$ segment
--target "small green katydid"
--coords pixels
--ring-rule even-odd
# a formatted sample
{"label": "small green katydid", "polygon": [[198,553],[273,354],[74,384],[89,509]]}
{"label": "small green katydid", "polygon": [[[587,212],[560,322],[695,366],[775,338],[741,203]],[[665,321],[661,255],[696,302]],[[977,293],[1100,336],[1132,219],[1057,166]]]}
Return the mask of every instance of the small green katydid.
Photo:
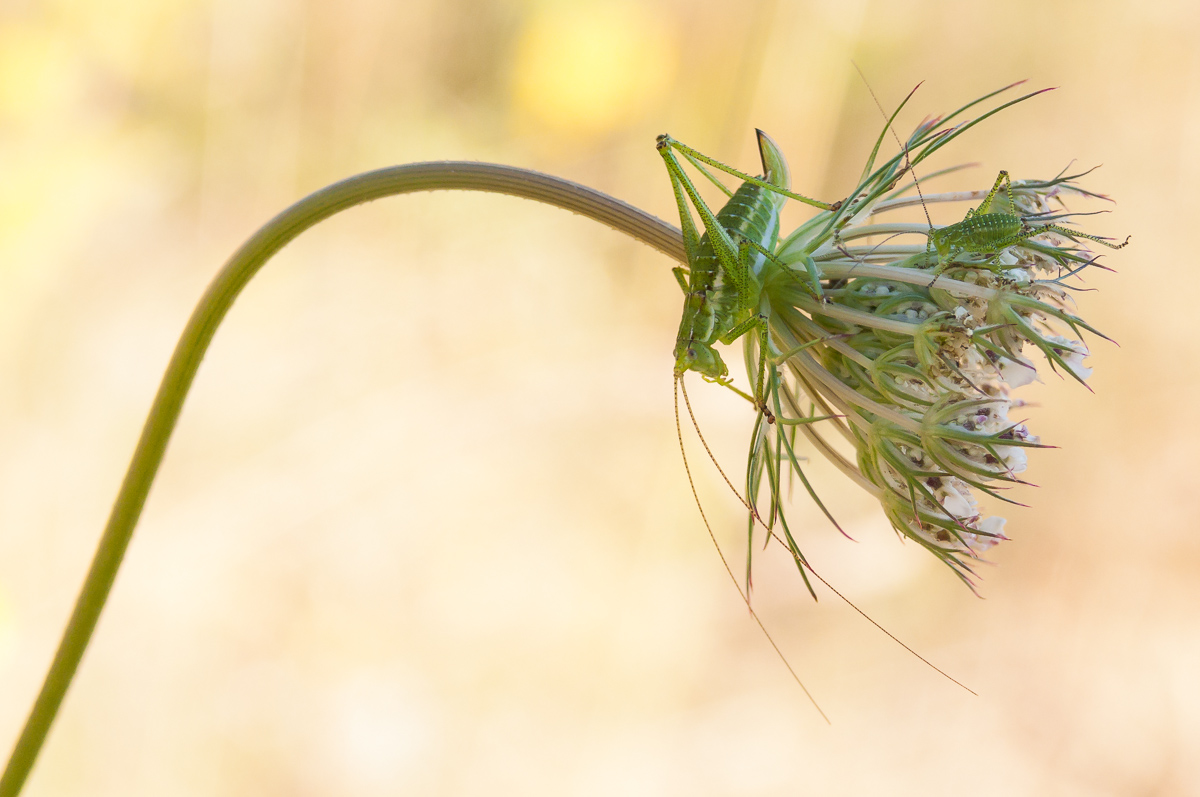
{"label": "small green katydid", "polygon": [[[936,249],[938,260],[937,271],[942,271],[962,253],[973,254],[995,253],[1046,232],[1055,232],[1073,239],[1087,239],[1112,249],[1120,249],[1128,244],[1129,238],[1120,244],[1114,244],[1101,237],[1087,234],[1055,224],[1030,224],[1030,219],[1017,214],[1017,206],[1013,198],[1009,172],[1001,170],[992,188],[977,208],[969,209],[963,220],[941,228],[931,230],[928,236],[927,251]],[[1007,213],[992,211],[992,204],[1003,187],[1010,209]]]}
{"label": "small green katydid", "polygon": [[[788,545],[804,575],[804,562],[780,512],[780,472],[785,461],[819,507],[837,525],[805,477],[791,443],[797,426],[826,420],[833,416],[817,414],[781,417],[784,407],[795,409],[795,397],[784,389],[778,366],[789,357],[822,341],[812,340],[792,345],[782,353],[771,336],[772,304],[779,298],[766,286],[783,284],[822,301],[821,275],[812,257],[803,253],[792,258],[803,270],[783,264],[774,254],[779,235],[781,209],[788,198],[836,214],[844,202],[825,203],[791,191],[789,167],[779,147],[764,131],[756,130],[764,175],[760,178],[743,173],[663,134],[656,141],[667,168],[678,205],[688,267],[674,270],[686,298],[674,352],[676,384],[681,385],[685,372],[696,371],[705,380],[721,384],[751,402],[758,411],[751,449],[745,498],[751,540],[756,520],[770,531],[779,517]],[[717,342],[728,344],[740,338],[747,343],[747,368],[750,373],[752,395],[733,386],[726,365],[713,347]],[[716,214],[712,213],[683,169],[677,152],[731,198]],[[770,509],[764,521],[754,507],[756,495],[765,476],[771,492]],[[706,164],[745,181],[736,191],[730,191],[706,168]],[[699,213],[704,230],[701,236],[689,211],[689,200]],[[780,425],[792,431],[780,434]]]}
{"label": "small green katydid", "polygon": [[[800,272],[780,262],[773,254],[779,237],[781,207],[789,198],[835,213],[843,203],[825,203],[790,191],[790,169],[779,147],[762,131],[756,131],[764,173],[762,179],[747,175],[662,134],[656,142],[667,168],[678,205],[688,267],[673,270],[686,298],[675,349],[675,378],[678,385],[687,371],[695,371],[707,380],[727,387],[753,403],[759,414],[752,444],[751,463],[747,473],[747,495],[742,499],[750,511],[749,524],[762,523],[773,537],[774,518],[782,521],[784,544],[792,554],[811,592],[807,571],[824,581],[801,556],[778,507],[780,489],[778,463],[772,467],[767,461],[786,458],[813,498],[822,505],[801,470],[788,433],[779,429],[828,419],[816,416],[792,418],[777,417],[782,405],[794,403],[792,397],[781,403],[778,362],[823,340],[817,339],[773,356],[769,325],[771,301],[764,288],[767,270],[791,274],[804,289],[818,299],[822,298],[820,275],[811,257],[800,258],[805,270]],[[725,363],[713,347],[717,342],[729,344],[748,334],[757,335],[757,374],[751,395],[732,386]],[[714,215],[682,168],[677,152],[729,196],[727,203]],[[754,508],[754,492],[766,469],[771,471],[772,508],[765,521]],[[732,193],[705,168],[706,164],[745,181]],[[865,615],[867,620],[936,671],[957,682]],[[752,615],[806,694],[804,686],[751,608]],[[773,454],[762,423],[777,424]],[[690,214],[689,201],[699,214],[705,232],[701,236]],[[717,549],[731,578],[738,584],[718,544]],[[748,593],[738,587],[749,607]],[[841,599],[853,604],[825,582]]]}
{"label": "small green katydid", "polygon": [[[673,269],[686,298],[674,352],[676,385],[680,385],[686,371],[696,371],[704,379],[723,385],[754,404],[759,413],[759,422],[774,423],[776,419],[767,402],[768,391],[775,388],[778,380],[768,377],[769,324],[770,303],[763,294],[763,266],[773,255],[780,231],[780,210],[789,197],[821,209],[834,210],[840,205],[821,202],[790,191],[790,171],[779,147],[762,130],[756,130],[764,176],[760,179],[740,172],[663,134],[657,138],[657,147],[668,169],[679,212],[688,267]],[[749,333],[758,335],[759,365],[752,396],[733,386],[725,363],[713,347],[717,342],[729,344]],[[714,216],[681,166],[676,151],[730,197]],[[751,614],[791,674],[819,712],[826,717],[752,608]],[[732,193],[705,168],[706,164],[745,181]],[[710,527],[707,527],[722,561],[748,608],[750,596],[738,584]],[[807,288],[819,297],[821,290],[816,266],[809,258]],[[704,232],[701,236],[689,209],[689,200],[699,213]],[[751,495],[742,500],[751,511],[751,529],[757,516]],[[770,405],[779,408],[777,396]],[[692,481],[685,453],[684,462]]]}
{"label": "small green katydid", "polygon": [[[676,379],[689,370],[733,390],[752,402],[773,423],[773,416],[765,400],[764,380],[766,360],[762,360],[752,396],[732,386],[727,367],[713,346],[718,342],[728,344],[748,333],[758,334],[762,352],[768,351],[768,306],[762,296],[762,266],[772,255],[779,236],[781,208],[789,197],[824,210],[835,210],[841,203],[824,203],[790,191],[790,172],[781,150],[762,130],[756,131],[765,176],[757,178],[738,171],[665,135],[657,137],[657,147],[666,164],[678,205],[688,266],[674,269],[686,298],[674,354]],[[674,153],[678,152],[731,197],[714,216],[683,169]],[[731,192],[703,167],[705,163],[745,181],[735,192]],[[814,294],[820,295],[818,276],[811,259],[805,283]],[[699,214],[705,234],[700,235],[688,208],[689,199]]]}

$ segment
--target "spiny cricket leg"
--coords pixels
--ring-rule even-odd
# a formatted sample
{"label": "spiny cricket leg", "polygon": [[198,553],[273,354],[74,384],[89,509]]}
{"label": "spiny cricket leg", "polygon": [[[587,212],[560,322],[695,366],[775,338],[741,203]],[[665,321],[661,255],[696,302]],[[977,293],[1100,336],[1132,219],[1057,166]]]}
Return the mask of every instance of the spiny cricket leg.
{"label": "spiny cricket leg", "polygon": [[1051,231],[1059,233],[1073,239],[1082,238],[1093,241],[1112,249],[1122,249],[1129,243],[1130,237],[1120,244],[1114,244],[1100,237],[1084,233],[1068,228],[1056,225],[1045,225],[1034,227],[1026,225],[1021,231],[1014,235],[996,242],[992,246],[998,252],[1010,246],[1017,245],[1047,231]]}
{"label": "spiny cricket leg", "polygon": [[775,416],[766,403],[766,387],[765,389],[769,329],[768,318],[759,312],[736,326],[720,339],[722,343],[728,344],[756,329],[759,339],[760,350],[758,375],[754,387],[754,396],[749,395],[727,383],[722,383],[748,400],[762,413],[768,423],[775,423]]}
{"label": "spiny cricket leg", "polygon": [[816,299],[823,303],[827,301],[820,283],[821,275],[814,259],[808,255],[802,255],[802,261],[808,278],[807,282],[799,276],[801,272],[785,264],[766,248],[754,240],[746,238],[739,238],[742,242],[762,255],[783,271],[795,277],[800,284]]}
{"label": "spiny cricket leg", "polygon": [[668,148],[677,150],[690,160],[698,161],[718,169],[745,181],[781,195],[824,210],[836,210],[840,203],[826,203],[791,191],[760,178],[742,172],[675,140],[668,135],[664,134],[658,137],[658,146],[661,151]]}
{"label": "spiny cricket leg", "polygon": [[684,198],[685,193],[699,214],[713,250],[721,267],[731,274],[736,273],[737,265],[737,257],[734,245],[728,234],[721,226],[682,168],[667,142],[667,136],[660,136],[657,143],[658,150],[663,158],[670,176],[680,210],[681,220],[685,227],[691,226],[690,234],[695,243],[694,252],[688,245],[689,234],[685,228],[684,238],[689,264],[694,263],[699,254],[700,247],[698,234]]}
{"label": "spiny cricket leg", "polygon": [[[800,280],[802,284],[819,302],[824,303],[828,301],[821,285],[821,275],[814,259],[809,255],[803,255],[802,260],[806,272],[809,281]],[[771,260],[794,275],[798,272],[785,266],[772,256]]]}
{"label": "spiny cricket leg", "polygon": [[[689,209],[686,196],[694,194],[694,190],[690,192],[686,191],[683,183],[690,182],[679,167],[678,163],[672,158],[668,158],[668,154],[661,148],[676,199],[684,242],[686,260],[689,265],[695,263],[700,251],[700,237]],[[680,279],[686,293],[688,289],[687,285]],[[681,277],[677,269],[676,278]]]}
{"label": "spiny cricket leg", "polygon": [[[934,281],[950,267],[957,262],[958,253],[951,252],[948,259],[944,259],[939,255],[937,260],[937,264],[930,273],[934,275]],[[1022,237],[1016,240],[1024,240]],[[1006,246],[1012,244],[1004,244]]]}
{"label": "spiny cricket leg", "polygon": [[1011,182],[1008,172],[1003,169],[1000,173],[1004,178],[1004,190],[1010,206],[1010,212],[1015,215],[1021,215],[1017,207],[1013,193]]}
{"label": "spiny cricket leg", "polygon": [[[759,340],[759,368],[754,387],[755,404],[769,424],[775,423],[775,416],[767,406],[765,385],[769,342],[769,326],[767,316],[761,312],[758,312],[738,327],[744,326],[745,330],[737,331],[737,326],[728,336],[730,342],[743,334],[749,333],[757,325]],[[739,247],[739,264],[749,272],[751,267],[752,249],[759,251],[768,259],[775,260],[774,256],[757,242],[743,237]]]}
{"label": "spiny cricket leg", "polygon": [[775,416],[768,407],[766,401],[766,385],[768,360],[769,330],[767,318],[761,314],[757,317],[759,324],[759,370],[756,382],[755,392],[759,409],[769,424],[775,423]]}
{"label": "spiny cricket leg", "polygon": [[992,188],[978,207],[972,211],[968,211],[966,218],[970,218],[975,215],[988,213],[992,202],[1003,184],[1006,194],[1012,208],[1011,212],[1016,214],[1016,207],[1012,195],[1009,174],[1006,170],[1001,170],[998,175]]}
{"label": "spiny cricket leg", "polygon": [[754,397],[733,385],[729,378],[719,379],[715,379],[701,376],[706,381],[712,382],[728,389],[758,408],[759,403]]}
{"label": "spiny cricket leg", "polygon": [[1084,233],[1057,225],[1050,224],[1032,228],[1032,234],[1036,235],[1044,231],[1054,231],[1073,239],[1082,238],[1093,241],[1109,248],[1116,250],[1123,248],[1128,244],[1132,236],[1127,236],[1124,242],[1118,244],[1114,244],[1104,238]]}

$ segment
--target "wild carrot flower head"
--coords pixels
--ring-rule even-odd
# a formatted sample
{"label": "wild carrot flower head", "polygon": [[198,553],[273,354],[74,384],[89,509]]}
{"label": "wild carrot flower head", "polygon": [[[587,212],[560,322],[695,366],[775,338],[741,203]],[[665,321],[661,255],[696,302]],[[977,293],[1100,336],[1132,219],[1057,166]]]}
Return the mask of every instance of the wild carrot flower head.
{"label": "wild carrot flower head", "polygon": [[[876,160],[887,130],[882,132],[855,191],[836,210],[821,212],[782,240],[764,267],[764,303],[770,326],[769,352],[762,352],[757,337],[746,335],[747,363],[753,377],[765,356],[777,423],[760,417],[752,446],[747,491],[753,497],[768,492],[771,509],[759,514],[771,527],[778,523],[795,556],[803,560],[779,507],[781,473],[790,469],[804,479],[793,445],[797,433],[878,499],[896,531],[930,550],[970,585],[971,562],[1006,538],[1003,517],[985,517],[976,501],[979,494],[1006,501],[1003,489],[1021,482],[1028,450],[1042,445],[1015,413],[1023,404],[1010,394],[1048,369],[1082,382],[1090,375],[1084,333],[1101,335],[1078,316],[1068,293],[1072,279],[1097,260],[1086,244],[1120,247],[1076,230],[1062,200],[1072,196],[1094,196],[1076,184],[1082,174],[1057,176],[1048,180],[1010,180],[1003,171],[991,191],[921,194],[912,169],[975,124],[1032,93],[962,122],[962,115],[997,92],[917,128],[896,156],[877,166]],[[893,220],[898,209],[958,203],[961,221],[942,227]],[[816,296],[800,275],[819,273],[822,296]],[[925,174],[926,188],[938,172]]]}

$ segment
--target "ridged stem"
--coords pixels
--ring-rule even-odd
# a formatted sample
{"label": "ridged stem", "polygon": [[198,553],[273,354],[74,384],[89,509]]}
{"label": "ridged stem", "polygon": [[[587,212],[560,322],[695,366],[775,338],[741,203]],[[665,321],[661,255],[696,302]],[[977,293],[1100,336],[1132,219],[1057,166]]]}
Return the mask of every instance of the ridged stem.
{"label": "ridged stem", "polygon": [[556,177],[508,166],[469,162],[434,162],[391,167],[361,174],[333,184],[298,201],[261,227],[228,261],[209,286],[192,315],[172,355],[57,652],[0,781],[0,797],[17,797],[26,781],[88,645],[112,587],[193,380],[217,328],[244,287],[274,254],[305,230],[343,210],[376,199],[405,193],[442,190],[484,191],[522,197],[566,209],[601,222],[655,248],[673,258],[684,262],[682,238],[679,229],[627,204],[592,189]]}

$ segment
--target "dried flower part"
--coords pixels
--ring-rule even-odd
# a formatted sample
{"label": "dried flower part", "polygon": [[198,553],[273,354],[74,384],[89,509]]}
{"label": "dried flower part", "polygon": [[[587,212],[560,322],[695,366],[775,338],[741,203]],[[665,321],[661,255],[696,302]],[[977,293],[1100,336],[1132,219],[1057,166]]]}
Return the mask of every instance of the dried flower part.
{"label": "dried flower part", "polygon": [[[948,122],[986,97],[945,119],[928,120],[915,130],[901,153],[877,167],[878,143],[857,189],[837,210],[821,213],[782,240],[763,268],[763,311],[770,320],[770,352],[761,352],[756,337],[746,335],[747,363],[753,377],[765,356],[778,424],[759,422],[752,444],[747,488],[749,496],[770,495],[767,525],[779,524],[794,554],[802,560],[780,507],[784,471],[798,474],[815,499],[794,452],[795,434],[802,434],[837,466],[877,496],[896,531],[932,551],[970,585],[971,561],[1004,539],[1004,518],[983,516],[975,499],[979,492],[1007,502],[1002,490],[1021,481],[1029,449],[1042,445],[1010,412],[1022,405],[1010,392],[1035,380],[1043,367],[1083,382],[1091,374],[1083,331],[1100,334],[1074,313],[1068,282],[1097,260],[1084,241],[1106,241],[1074,231],[1062,200],[1070,195],[1100,197],[1077,186],[1078,175],[1012,182],[1010,190],[998,191],[1008,176],[1003,172],[992,191],[917,194],[915,182],[896,188],[917,164],[978,121],[1008,105],[950,127]],[[936,240],[930,225],[891,221],[898,209],[950,203],[972,208],[962,222],[942,228]],[[800,277],[813,263],[820,274],[823,300],[815,299]]]}

